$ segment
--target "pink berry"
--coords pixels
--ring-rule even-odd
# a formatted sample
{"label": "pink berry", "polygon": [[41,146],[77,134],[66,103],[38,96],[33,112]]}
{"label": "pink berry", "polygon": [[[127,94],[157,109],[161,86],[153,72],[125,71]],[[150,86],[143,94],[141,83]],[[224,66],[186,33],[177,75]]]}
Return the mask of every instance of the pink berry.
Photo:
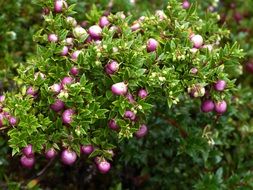
{"label": "pink berry", "polygon": [[63,46],[62,50],[60,54],[62,56],[66,56],[68,53],[68,47],[67,46]]}
{"label": "pink berry", "polygon": [[155,14],[160,20],[164,20],[166,17],[167,19],[167,17],[163,11],[161,10],[157,10],[155,13]]}
{"label": "pink berry", "polygon": [[131,30],[134,31],[138,30],[139,28],[140,30],[140,23],[137,22],[135,23],[131,26]]}
{"label": "pink berry", "polygon": [[204,100],[201,105],[201,108],[202,112],[212,112],[214,108],[214,106],[215,106],[213,101],[211,100]]}
{"label": "pink berry", "polygon": [[59,13],[63,11],[64,8],[65,10],[68,6],[65,0],[55,0],[54,5],[54,11],[57,13]]}
{"label": "pink berry", "polygon": [[35,158],[33,157],[28,157],[24,155],[23,155],[20,160],[22,166],[26,168],[30,169],[34,166],[35,160]]}
{"label": "pink berry", "polygon": [[27,90],[26,93],[28,95],[34,96],[38,93],[37,92],[34,88],[30,86]]}
{"label": "pink berry", "polygon": [[201,35],[193,35],[190,39],[192,42],[194,46],[194,47],[198,49],[199,48],[203,45],[203,39]]}
{"label": "pink berry", "polygon": [[194,69],[193,67],[190,71],[190,73],[195,74],[197,74],[198,70],[198,69],[194,67]]}
{"label": "pink berry", "polygon": [[74,81],[75,80],[71,77],[64,77],[61,82],[61,84],[62,86],[72,84]]}
{"label": "pink berry", "polygon": [[83,27],[87,27],[88,26],[88,22],[87,21],[83,21],[79,24]]}
{"label": "pink berry", "polygon": [[74,39],[70,37],[67,38],[63,41],[65,44],[66,45],[69,47],[73,47],[74,43]]}
{"label": "pink berry", "polygon": [[147,47],[146,45],[147,51],[148,52],[152,52],[156,51],[157,47],[158,47],[158,43],[155,39],[151,38],[147,41]]}
{"label": "pink berry", "polygon": [[51,42],[57,42],[58,40],[58,36],[55,34],[49,34],[48,37],[48,41]]}
{"label": "pink berry", "polygon": [[22,149],[23,154],[27,157],[29,158],[34,156],[33,149],[31,144],[28,144],[27,146]]}
{"label": "pink berry", "polygon": [[66,165],[71,165],[76,161],[77,157],[76,153],[73,151],[66,149],[62,151],[61,157],[61,161]]}
{"label": "pink berry", "polygon": [[0,101],[1,103],[4,102],[5,98],[5,95],[1,95],[0,97]]}
{"label": "pink berry", "polygon": [[82,145],[81,147],[81,151],[82,153],[87,155],[91,154],[94,150],[94,147],[91,145]]}
{"label": "pink berry", "polygon": [[95,25],[91,26],[88,30],[89,35],[90,33],[91,38],[97,40],[101,39],[102,35],[102,28],[101,27],[97,25]]}
{"label": "pink berry", "polygon": [[110,169],[111,167],[110,163],[105,160],[102,161],[97,164],[97,166],[99,171],[103,174],[107,173]]}
{"label": "pink berry", "polygon": [[53,159],[56,155],[57,153],[54,148],[51,148],[46,151],[45,152],[45,157],[48,159]]}
{"label": "pink berry", "polygon": [[80,50],[77,50],[73,52],[71,56],[71,59],[75,61],[77,60],[79,55],[81,52]]}
{"label": "pink berry", "polygon": [[118,82],[120,83],[113,84],[111,87],[112,93],[116,95],[122,95],[126,94],[128,89],[127,85],[123,82]]}
{"label": "pink berry", "polygon": [[54,102],[56,103],[51,104],[50,107],[53,111],[58,112],[62,110],[62,108],[63,110],[65,106],[64,102],[58,99]]}
{"label": "pink berry", "polygon": [[110,27],[109,30],[111,32],[119,33],[120,32],[120,28],[116,26],[114,26],[114,25]]}
{"label": "pink berry", "polygon": [[138,96],[142,99],[144,99],[148,96],[148,92],[144,89],[140,89],[138,92]]}
{"label": "pink berry", "polygon": [[226,81],[224,80],[218,80],[214,85],[214,89],[217,91],[224,91],[224,90],[226,87]]}
{"label": "pink berry", "polygon": [[114,119],[110,119],[112,120],[109,120],[108,125],[110,129],[117,131],[119,128],[119,127],[116,123]]}
{"label": "pink berry", "polygon": [[184,9],[188,9],[190,6],[190,2],[188,0],[184,0],[182,4],[182,8]]}
{"label": "pink berry", "polygon": [[58,94],[60,93],[62,89],[62,85],[60,84],[52,84],[54,85],[50,86],[50,89],[53,93]]}
{"label": "pink berry", "polygon": [[113,74],[118,71],[119,67],[119,64],[115,61],[110,61],[105,67],[105,69],[106,73],[110,75]]}
{"label": "pink berry", "polygon": [[227,109],[227,105],[226,101],[222,100],[223,101],[217,102],[215,103],[215,107],[214,108],[216,113],[221,114],[225,113]]}
{"label": "pink berry", "polygon": [[17,123],[17,119],[15,117],[11,116],[9,119],[9,124],[13,126],[15,126]]}
{"label": "pink berry", "polygon": [[0,95],[0,101],[2,104],[5,100],[5,95]]}
{"label": "pink berry", "polygon": [[142,138],[143,137],[147,134],[148,130],[147,126],[143,124],[142,124],[138,130],[139,131],[135,132],[135,136],[138,138]]}
{"label": "pink berry", "polygon": [[110,23],[107,17],[106,16],[102,16],[99,21],[99,25],[102,29],[103,28],[107,26],[111,24]]}
{"label": "pink berry", "polygon": [[62,114],[62,122],[65,124],[70,124],[71,123],[73,119],[73,114],[74,116],[75,112],[73,109],[69,109],[65,110]]}

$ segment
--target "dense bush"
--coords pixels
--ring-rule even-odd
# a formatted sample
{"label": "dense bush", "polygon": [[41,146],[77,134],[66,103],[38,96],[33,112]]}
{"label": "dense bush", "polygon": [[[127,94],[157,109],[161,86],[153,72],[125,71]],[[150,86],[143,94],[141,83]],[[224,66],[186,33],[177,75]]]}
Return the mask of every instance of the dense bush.
{"label": "dense bush", "polygon": [[[202,2],[200,9],[194,6],[186,10],[182,9],[180,4],[175,1],[169,1],[169,5],[154,4],[150,13],[142,13],[150,2],[132,5],[126,1],[117,1],[111,9],[112,13],[108,18],[111,24],[103,28],[101,41],[83,42],[92,31],[88,30],[91,25],[98,24],[104,9],[108,9],[108,1],[101,1],[96,8],[89,2],[68,1],[69,8],[60,13],[55,13],[52,1],[36,1],[40,6],[49,8],[50,12],[46,16],[42,27],[34,36],[37,46],[36,51],[19,70],[19,76],[16,80],[20,85],[19,93],[7,94],[4,104],[2,135],[9,135],[9,145],[12,149],[12,154],[19,154],[8,162],[13,166],[2,170],[10,175],[4,178],[20,182],[16,184],[9,182],[9,187],[14,186],[21,188],[34,187],[38,182],[43,187],[62,189],[80,189],[85,186],[89,189],[137,189],[193,189],[252,189],[251,156],[251,109],[252,103],[248,80],[241,77],[235,81],[243,71],[238,62],[242,54],[237,45],[228,45],[227,42],[233,43],[238,40],[249,56],[250,49],[245,48],[244,38],[240,38],[236,33],[238,26],[228,21],[226,25],[232,29],[233,34],[230,39],[229,32],[216,24],[218,15],[210,12],[209,1]],[[129,100],[129,96],[115,95],[111,92],[112,84],[127,81],[127,91],[133,94],[135,101]],[[96,165],[97,159],[93,160],[96,156],[110,160],[112,168],[106,175],[97,173]],[[66,164],[72,162],[61,155],[65,148],[73,150],[79,155],[75,164],[71,166],[61,166],[60,159]],[[34,159],[34,153],[36,161],[35,168],[23,172],[18,162],[19,157]],[[143,138],[130,138],[144,122],[148,128],[148,134]],[[90,144],[96,148],[90,156],[80,155],[80,146]],[[57,157],[48,162],[44,157],[44,151],[52,147],[58,152]],[[79,24],[87,24],[80,21],[86,20],[88,25],[82,25],[88,33],[81,29],[74,30],[73,21],[65,19],[69,16],[76,17]],[[67,37],[75,37],[73,47],[68,46],[68,53],[61,51],[64,46],[69,45],[62,41]],[[146,46],[148,38],[155,38],[159,44],[157,49],[154,42],[154,51]],[[64,109],[75,108],[74,116],[71,120],[72,111],[58,112],[62,104],[61,100],[65,103]],[[213,102],[226,100],[228,110],[222,109]],[[134,14],[133,17],[122,18],[122,14],[116,12],[124,9],[127,16]],[[230,11],[224,2],[217,11]],[[114,131],[113,122],[109,122],[113,117],[120,129]],[[75,50],[81,50],[77,60],[73,59]],[[77,3],[76,14],[72,11],[71,3]],[[112,32],[111,25],[116,25],[121,29]],[[156,7],[164,7],[164,12],[155,12]],[[53,84],[74,82],[70,85],[58,86]],[[5,141],[1,152],[8,153]],[[82,147],[82,153],[90,153],[90,149]],[[31,143],[33,152],[28,148],[22,149]],[[91,10],[86,14],[80,14],[84,9]],[[142,14],[146,16],[144,21],[138,19]],[[54,157],[54,153],[46,153],[47,157]],[[54,176],[54,183],[47,180]],[[57,93],[57,87],[62,91],[57,95],[53,93]],[[201,43],[201,36],[204,40],[204,47]],[[217,85],[217,80],[224,80]],[[52,105],[57,97],[57,104]],[[214,108],[219,113],[211,112]],[[111,149],[115,152],[112,158]],[[134,119],[136,113],[139,120]],[[61,114],[65,118],[61,122]],[[118,65],[109,60],[117,61]],[[122,94],[125,94],[124,84]],[[8,164],[4,158],[3,163]]]}

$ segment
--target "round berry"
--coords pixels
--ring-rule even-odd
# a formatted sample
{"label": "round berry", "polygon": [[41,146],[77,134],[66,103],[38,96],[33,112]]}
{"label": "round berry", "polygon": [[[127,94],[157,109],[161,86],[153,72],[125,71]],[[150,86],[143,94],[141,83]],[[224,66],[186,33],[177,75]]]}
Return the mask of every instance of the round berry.
{"label": "round berry", "polygon": [[120,83],[113,84],[111,87],[112,93],[116,95],[122,95],[126,94],[128,89],[127,85],[123,82],[118,82]]}
{"label": "round berry", "polygon": [[201,108],[202,112],[209,112],[213,111],[214,107],[215,106],[213,101],[211,100],[204,100],[201,105]]}
{"label": "round berry", "polygon": [[158,44],[158,43],[155,39],[151,38],[147,41],[146,49],[147,47],[147,52],[153,52],[157,50]]}

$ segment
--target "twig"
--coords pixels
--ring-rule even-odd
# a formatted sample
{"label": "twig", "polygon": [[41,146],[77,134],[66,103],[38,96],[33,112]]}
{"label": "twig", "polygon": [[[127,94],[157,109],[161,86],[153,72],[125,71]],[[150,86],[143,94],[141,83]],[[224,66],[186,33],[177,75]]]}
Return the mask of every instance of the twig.
{"label": "twig", "polygon": [[0,127],[0,131],[3,130],[7,129],[9,127],[2,127],[1,129]]}
{"label": "twig", "polygon": [[47,164],[41,171],[36,174],[36,177],[38,177],[42,175],[47,169],[51,164],[52,163],[54,159],[51,159]]}

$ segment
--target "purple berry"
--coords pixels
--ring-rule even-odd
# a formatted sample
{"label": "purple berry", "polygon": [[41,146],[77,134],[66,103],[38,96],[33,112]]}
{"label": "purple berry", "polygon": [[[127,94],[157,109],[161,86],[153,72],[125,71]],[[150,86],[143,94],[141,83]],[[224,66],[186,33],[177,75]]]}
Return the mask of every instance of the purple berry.
{"label": "purple berry", "polygon": [[31,144],[28,144],[27,146],[22,149],[23,154],[27,157],[29,158],[34,157],[33,149]]}
{"label": "purple berry", "polygon": [[106,16],[102,16],[99,21],[99,25],[102,29],[103,28],[107,26],[111,24],[110,23],[107,17]]}
{"label": "purple berry", "polygon": [[65,106],[64,102],[58,99],[54,102],[56,103],[51,104],[50,107],[53,111],[58,112],[62,110],[62,108],[63,110]]}
{"label": "purple berry", "polygon": [[28,157],[24,155],[23,155],[20,160],[22,166],[26,168],[30,169],[34,166],[35,160],[35,158],[33,157]]}
{"label": "purple berry", "polygon": [[147,134],[148,130],[147,126],[143,124],[142,124],[138,130],[139,131],[135,132],[135,136],[138,138],[142,138],[143,137]]}
{"label": "purple berry", "polygon": [[215,106],[213,101],[211,100],[204,100],[201,105],[201,108],[202,112],[209,112],[213,111],[214,107]]}
{"label": "purple berry", "polygon": [[62,151],[61,157],[61,161],[66,165],[71,165],[76,161],[77,157],[76,153],[73,151],[66,149]]}
{"label": "purple berry", "polygon": [[49,34],[48,37],[48,41],[51,42],[57,42],[58,40],[58,36],[55,34]]}
{"label": "purple berry", "polygon": [[157,47],[158,47],[158,43],[155,39],[151,38],[147,41],[146,49],[147,47],[147,52],[152,52],[156,51]]}
{"label": "purple berry", "polygon": [[131,93],[127,93],[125,97],[127,98],[130,103],[134,103],[135,101],[133,95]]}
{"label": "purple berry", "polygon": [[227,109],[227,105],[226,101],[222,100],[223,101],[217,102],[215,103],[215,107],[214,108],[216,113],[221,114],[225,113]]}
{"label": "purple berry", "polygon": [[56,155],[57,153],[54,148],[51,148],[46,151],[45,152],[45,157],[48,159],[53,159]]}
{"label": "purple berry", "polygon": [[110,75],[113,74],[118,71],[119,67],[119,64],[115,61],[110,61],[105,67],[105,69],[106,73]]}
{"label": "purple berry", "polygon": [[120,83],[113,84],[111,87],[112,93],[116,95],[122,95],[126,94],[128,89],[127,85],[123,82],[118,82]]}
{"label": "purple berry", "polygon": [[241,21],[243,18],[242,14],[238,12],[235,12],[233,15],[234,19],[237,23],[241,22]]}
{"label": "purple berry", "polygon": [[87,155],[91,154],[94,150],[94,147],[91,145],[82,145],[81,147],[81,151],[82,153]]}
{"label": "purple berry", "polygon": [[102,28],[101,27],[97,25],[95,25],[91,26],[88,30],[88,34],[89,33],[92,39],[97,40],[101,39],[102,35]]}
{"label": "purple berry", "polygon": [[129,119],[133,121],[137,118],[136,117],[135,113],[129,110],[127,110],[126,112],[125,110],[124,117]]}
{"label": "purple berry", "polygon": [[113,130],[117,131],[119,128],[119,127],[116,123],[114,119],[110,119],[108,123],[108,127]]}
{"label": "purple berry", "polygon": [[138,96],[142,99],[144,99],[148,96],[148,92],[144,89],[140,89],[138,92]]}
{"label": "purple berry", "polygon": [[64,8],[65,10],[68,6],[65,0],[55,0],[54,5],[54,11],[57,13],[59,13],[63,11]]}
{"label": "purple berry", "polygon": [[245,68],[247,72],[252,73],[253,73],[253,61],[249,61],[248,63],[247,61]]}
{"label": "purple berry", "polygon": [[99,171],[103,174],[107,173],[110,169],[111,167],[110,163],[105,160],[101,160],[103,161],[100,161],[97,165]]}
{"label": "purple berry", "polygon": [[72,76],[77,76],[79,73],[79,69],[75,66],[70,69],[70,74],[74,75]]}
{"label": "purple berry", "polygon": [[72,122],[73,118],[72,118],[75,113],[76,112],[72,109],[69,109],[65,110],[62,114],[62,122],[65,124],[70,124]]}
{"label": "purple berry", "polygon": [[218,80],[214,85],[214,89],[217,91],[224,91],[224,90],[226,87],[226,81],[224,80]]}

